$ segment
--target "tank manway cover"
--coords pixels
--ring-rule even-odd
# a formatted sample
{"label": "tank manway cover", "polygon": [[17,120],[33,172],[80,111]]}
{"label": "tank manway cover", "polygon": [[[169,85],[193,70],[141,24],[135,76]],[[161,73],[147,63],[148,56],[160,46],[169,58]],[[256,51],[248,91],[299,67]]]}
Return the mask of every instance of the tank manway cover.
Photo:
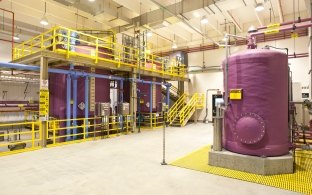
{"label": "tank manway cover", "polygon": [[265,123],[263,119],[258,115],[254,113],[243,113],[236,121],[236,122],[234,130],[234,134],[238,140],[242,143],[247,144],[254,144],[259,142],[264,137],[265,131]]}

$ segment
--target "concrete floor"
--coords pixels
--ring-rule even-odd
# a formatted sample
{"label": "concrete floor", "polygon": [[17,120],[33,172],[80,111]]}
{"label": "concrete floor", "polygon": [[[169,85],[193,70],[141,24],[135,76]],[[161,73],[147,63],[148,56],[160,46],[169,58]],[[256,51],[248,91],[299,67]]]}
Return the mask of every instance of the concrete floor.
{"label": "concrete floor", "polygon": [[[286,195],[295,193],[261,185],[208,174],[171,166],[161,166],[160,163],[162,159],[162,129],[146,131],[140,134],[135,134],[109,139],[88,142],[46,149],[14,155],[2,157],[0,161],[0,194],[9,195],[62,194],[66,195],[75,194],[99,194],[104,195],[119,194],[152,195],[215,194],[271,194],[281,194]],[[198,148],[206,145],[212,143],[212,126],[205,124],[199,123],[197,124],[190,124],[183,128],[167,128],[167,162],[170,162]]]}

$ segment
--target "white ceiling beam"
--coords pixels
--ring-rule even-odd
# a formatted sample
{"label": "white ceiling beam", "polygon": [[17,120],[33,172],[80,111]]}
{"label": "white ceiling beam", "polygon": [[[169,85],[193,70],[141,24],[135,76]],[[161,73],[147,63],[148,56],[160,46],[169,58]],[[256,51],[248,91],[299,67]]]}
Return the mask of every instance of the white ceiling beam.
{"label": "white ceiling beam", "polygon": [[312,0],[305,0],[305,6],[307,9],[308,16],[311,17],[312,16],[311,11],[311,6]]}
{"label": "white ceiling beam", "polygon": [[255,11],[254,10],[255,15],[260,26],[264,26],[264,20],[263,22],[262,18],[260,18],[259,14]]}
{"label": "white ceiling beam", "polygon": [[238,19],[234,18],[234,16],[229,12],[231,11],[226,11],[224,12],[230,20],[232,22],[233,22],[237,29],[241,32],[243,32],[243,30],[241,26],[237,20]]}
{"label": "white ceiling beam", "polygon": [[172,32],[173,33],[180,37],[181,38],[187,41],[190,41],[192,38],[192,34],[187,32],[186,31],[182,26],[181,28],[178,24],[174,24],[169,26],[168,25],[168,30],[169,28]]}
{"label": "white ceiling beam", "polygon": [[281,0],[276,0],[277,5],[278,9],[279,16],[280,22],[281,23],[285,22],[284,21],[284,19],[283,10],[281,4]]}

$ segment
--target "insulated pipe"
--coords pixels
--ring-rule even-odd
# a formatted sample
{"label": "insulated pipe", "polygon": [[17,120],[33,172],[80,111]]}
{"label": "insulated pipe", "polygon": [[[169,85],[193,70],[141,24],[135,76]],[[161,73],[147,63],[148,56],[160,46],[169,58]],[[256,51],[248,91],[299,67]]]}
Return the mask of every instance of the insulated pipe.
{"label": "insulated pipe", "polygon": [[[124,80],[131,80],[129,81],[135,80],[133,81],[137,83],[152,84],[170,86],[172,85],[169,83],[160,82],[150,81],[146,81],[138,79],[131,79],[133,78],[126,79],[122,77],[111,76],[98,74],[92,73],[81,72],[73,70],[67,70],[59,69],[49,68],[48,72],[50,73],[67,74],[72,74],[76,76],[86,77],[86,76],[98,78],[106,79],[123,81]],[[4,67],[9,68],[24,70],[39,71],[40,69],[40,67],[31,65],[28,65],[13,63],[0,62],[0,67]]]}
{"label": "insulated pipe", "polygon": [[[303,23],[305,24],[298,23],[302,25],[294,25],[287,27],[278,29],[280,33],[281,32],[291,30],[299,29],[304,28],[311,27],[312,25],[311,21],[310,23]],[[256,37],[254,36],[265,34],[265,32],[254,32],[256,33],[252,33],[251,32],[250,37]]]}
{"label": "insulated pipe", "polygon": [[85,137],[88,137],[88,125],[89,109],[89,77],[85,77]]}
{"label": "insulated pipe", "polygon": [[160,82],[150,81],[146,81],[138,79],[129,78],[128,80],[133,81],[137,83],[150,84],[162,85],[169,86],[170,88],[171,84],[170,83]]}
{"label": "insulated pipe", "polygon": [[[77,133],[77,127],[76,129],[77,123],[77,119],[76,121],[77,117],[77,90],[78,80],[76,76],[74,76],[73,79],[73,125],[75,128],[73,130],[73,134],[78,134]],[[78,137],[75,135],[73,137],[74,140]]]}
{"label": "insulated pipe", "polygon": [[[69,119],[71,119],[71,103],[70,105],[71,101],[71,77],[68,73],[67,78],[67,84],[66,91],[67,89],[66,96],[66,119],[67,117],[66,125],[67,129],[66,131],[66,135],[70,135],[71,134],[70,123]],[[66,141],[70,141],[71,137],[70,136],[66,136]]]}
{"label": "insulated pipe", "polygon": [[[280,26],[283,26],[291,24],[304,22],[309,21],[311,21],[312,18],[305,18],[303,19],[292,21],[281,23]],[[261,30],[266,29],[269,27],[267,26],[260,26],[262,27],[258,27],[257,30]]]}
{"label": "insulated pipe", "polygon": [[219,91],[219,89],[209,89],[207,90],[206,91],[206,108],[205,109],[206,113],[203,121],[205,123],[209,121],[207,120],[206,120],[208,116],[208,92],[211,91]]}
{"label": "insulated pipe", "polygon": [[227,109],[228,103],[228,64],[229,58],[228,60],[229,56],[229,47],[228,45],[229,41],[229,37],[230,36],[226,35],[226,47],[225,45],[226,52],[226,56],[224,68],[225,75],[224,76],[224,95],[225,93],[224,97],[225,109]]}

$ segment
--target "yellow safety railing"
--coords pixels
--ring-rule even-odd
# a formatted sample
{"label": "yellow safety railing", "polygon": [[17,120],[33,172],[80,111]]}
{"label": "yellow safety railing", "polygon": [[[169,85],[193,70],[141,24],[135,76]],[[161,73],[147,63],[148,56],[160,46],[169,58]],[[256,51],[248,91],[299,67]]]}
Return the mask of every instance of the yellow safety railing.
{"label": "yellow safety railing", "polygon": [[168,111],[167,117],[167,121],[168,121],[170,125],[179,114],[179,112],[185,105],[186,100],[187,98],[187,94],[182,94],[179,98]]}
{"label": "yellow safety railing", "polygon": [[[98,117],[84,118],[72,119],[50,120],[47,121],[47,127],[48,125],[46,136],[48,146],[54,146],[80,142],[87,141],[95,139],[107,138],[113,136],[120,135],[121,133],[128,134],[132,129],[132,123],[133,119],[131,115],[126,115],[122,116],[110,116]],[[67,122],[71,122],[69,126],[66,126]]]}
{"label": "yellow safety railing", "polygon": [[163,126],[163,123],[164,117],[162,112],[150,113],[143,113],[145,112],[141,113],[141,118],[137,120],[141,120],[140,122],[140,126],[144,127],[155,128]]}
{"label": "yellow safety railing", "polygon": [[181,126],[185,126],[187,122],[192,115],[195,111],[197,109],[202,109],[204,106],[204,102],[205,98],[204,94],[195,93],[185,106],[183,107],[179,113],[180,118],[180,122]]}
{"label": "yellow safety railing", "polygon": [[40,122],[34,122],[26,122],[6,124],[0,124],[0,156],[17,153],[34,150],[41,148],[41,142],[42,138],[41,133],[41,127]]}
{"label": "yellow safety railing", "polygon": [[139,61],[140,54],[138,49],[118,44],[111,39],[101,38],[75,30],[59,26],[57,26],[29,40],[23,42],[14,47],[13,53],[14,52],[13,56],[14,60],[22,58],[41,51],[50,51],[65,55],[66,59],[79,56],[93,60],[95,65],[99,63],[100,61],[112,63],[116,68],[124,67],[139,68],[146,71],[155,72],[160,74],[184,78],[186,73],[186,69],[185,65],[179,64],[171,64],[165,60],[165,58],[151,54],[145,53],[143,66]]}

